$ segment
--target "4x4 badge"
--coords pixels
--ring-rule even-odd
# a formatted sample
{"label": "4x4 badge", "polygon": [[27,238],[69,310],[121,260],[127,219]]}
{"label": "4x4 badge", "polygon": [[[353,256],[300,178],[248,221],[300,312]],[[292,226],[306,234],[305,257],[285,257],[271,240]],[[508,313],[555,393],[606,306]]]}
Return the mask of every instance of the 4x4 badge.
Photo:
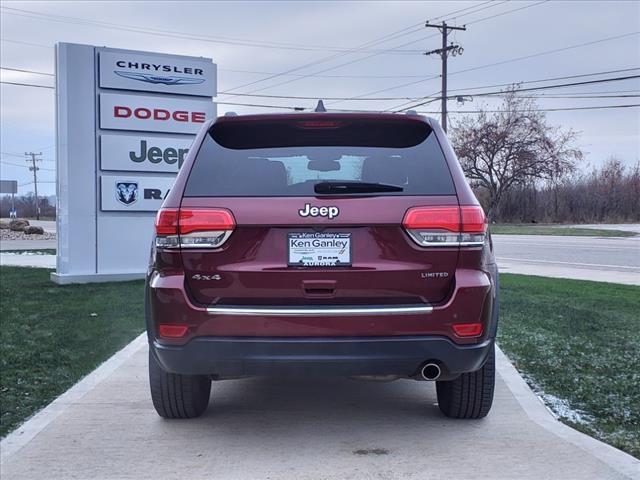
{"label": "4x4 badge", "polygon": [[312,206],[308,203],[306,203],[303,209],[298,210],[298,214],[302,217],[306,217],[308,216],[315,217],[319,216],[328,217],[330,220],[339,215],[339,208],[335,206],[324,206],[320,207]]}
{"label": "4x4 badge", "polygon": [[194,274],[191,278],[194,280],[220,280],[222,279],[221,275],[218,274],[208,275]]}

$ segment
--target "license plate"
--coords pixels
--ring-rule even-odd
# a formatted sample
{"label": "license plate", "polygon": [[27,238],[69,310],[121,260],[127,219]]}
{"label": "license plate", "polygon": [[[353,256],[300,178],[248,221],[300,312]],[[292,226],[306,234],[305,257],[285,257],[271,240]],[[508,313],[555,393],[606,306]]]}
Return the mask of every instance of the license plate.
{"label": "license plate", "polygon": [[351,266],[351,233],[288,233],[288,266],[317,267]]}

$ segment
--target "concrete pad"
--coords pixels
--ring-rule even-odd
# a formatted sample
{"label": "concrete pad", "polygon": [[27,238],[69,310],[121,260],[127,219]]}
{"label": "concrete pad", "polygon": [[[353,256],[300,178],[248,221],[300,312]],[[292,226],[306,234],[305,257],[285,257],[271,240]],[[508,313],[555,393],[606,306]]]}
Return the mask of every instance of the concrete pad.
{"label": "concrete pad", "polygon": [[57,249],[57,239],[41,240],[12,240],[4,239],[0,241],[0,251],[15,250],[28,250],[51,249]]}
{"label": "concrete pad", "polygon": [[0,253],[0,265],[5,266],[35,267],[42,268],[56,268],[56,255],[49,255],[22,253]]}
{"label": "concrete pad", "polygon": [[150,402],[147,380],[147,347],[143,336],[128,347],[53,403],[53,409],[33,428],[27,423],[0,443],[2,480],[42,478],[53,479],[152,479],[216,478],[225,479],[393,479],[468,478],[511,479],[518,478],[607,479],[640,478],[640,461],[558,423],[525,385],[503,355],[499,355],[499,374],[494,407],[488,418],[478,421],[458,421],[444,418],[437,409],[434,384],[411,381],[373,383],[340,379],[318,380],[284,380],[257,378],[220,382],[213,385],[211,406],[202,418],[183,421],[166,421],[157,416]]}

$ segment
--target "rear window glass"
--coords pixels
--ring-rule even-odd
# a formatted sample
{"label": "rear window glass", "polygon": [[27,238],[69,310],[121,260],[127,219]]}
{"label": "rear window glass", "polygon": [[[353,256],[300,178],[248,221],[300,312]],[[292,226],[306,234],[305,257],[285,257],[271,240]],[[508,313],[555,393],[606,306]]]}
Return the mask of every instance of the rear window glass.
{"label": "rear window glass", "polygon": [[315,196],[314,187],[316,183],[329,181],[351,181],[387,184],[402,187],[402,192],[380,192],[375,195],[453,195],[455,191],[445,158],[435,136],[428,124],[416,121],[407,122],[357,121],[324,121],[303,120],[294,122],[227,122],[214,125],[205,139],[197,155],[186,186],[185,197],[228,197]]}

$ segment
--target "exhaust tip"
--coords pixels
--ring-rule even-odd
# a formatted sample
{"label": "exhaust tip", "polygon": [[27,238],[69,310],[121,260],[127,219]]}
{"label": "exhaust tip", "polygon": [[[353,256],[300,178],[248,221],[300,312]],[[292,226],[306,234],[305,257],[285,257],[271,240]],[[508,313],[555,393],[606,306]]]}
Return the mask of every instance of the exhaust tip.
{"label": "exhaust tip", "polygon": [[441,374],[441,369],[438,364],[432,363],[427,363],[422,367],[421,372],[421,376],[424,380],[431,381],[437,380]]}

